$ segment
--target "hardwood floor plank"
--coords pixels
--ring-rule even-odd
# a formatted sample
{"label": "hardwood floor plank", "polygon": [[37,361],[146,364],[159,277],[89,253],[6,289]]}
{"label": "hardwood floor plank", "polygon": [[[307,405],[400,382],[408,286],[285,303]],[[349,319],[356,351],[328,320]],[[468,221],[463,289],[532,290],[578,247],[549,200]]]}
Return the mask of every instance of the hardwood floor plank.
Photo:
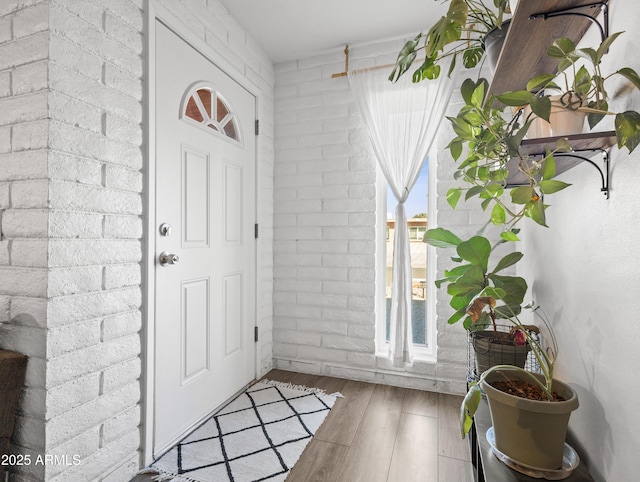
{"label": "hardwood floor plank", "polygon": [[403,413],[407,413],[432,417],[437,417],[438,413],[437,411],[438,393],[420,390],[408,389],[405,398],[403,409]]}
{"label": "hardwood floor plank", "polygon": [[291,383],[291,379],[295,377],[301,375],[296,373],[288,371],[273,369],[261,378],[264,379],[276,381],[287,383]]}
{"label": "hardwood floor plank", "polygon": [[354,381],[347,381],[340,391],[345,398],[338,398],[331,411],[330,414],[315,434],[316,439],[348,446],[352,444],[355,436],[373,393],[375,385],[369,383]]}
{"label": "hardwood floor plank", "polygon": [[[438,482],[438,418],[412,414],[402,413],[388,475],[387,482]],[[454,481],[459,479],[440,479]]]}
{"label": "hardwood floor plank", "polygon": [[468,440],[461,438],[460,434],[459,421],[460,405],[462,401],[462,397],[445,394],[438,394],[439,446],[439,455],[455,458],[466,461],[470,461],[470,452]]}
{"label": "hardwood floor plank", "polygon": [[442,456],[438,456],[438,481],[474,482],[473,468],[471,462],[453,458]]}
{"label": "hardwood floor plank", "polygon": [[291,471],[286,480],[288,482],[326,482],[339,480],[339,475],[347,459],[348,447],[336,444],[328,443],[314,438],[305,449],[302,455]]}
{"label": "hardwood floor plank", "polygon": [[386,482],[401,415],[406,389],[391,386],[375,385],[375,389],[348,453],[349,462],[341,473],[339,480],[347,482]]}

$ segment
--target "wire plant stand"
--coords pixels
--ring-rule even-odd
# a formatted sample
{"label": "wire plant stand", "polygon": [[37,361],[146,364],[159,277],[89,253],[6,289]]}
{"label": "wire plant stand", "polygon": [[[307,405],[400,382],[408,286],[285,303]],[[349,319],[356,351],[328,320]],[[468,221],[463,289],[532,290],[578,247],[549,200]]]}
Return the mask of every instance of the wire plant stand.
{"label": "wire plant stand", "polygon": [[[489,326],[487,330],[477,331],[468,331],[467,356],[467,383],[477,382],[482,372],[492,366],[500,364],[515,365],[534,373],[541,373],[540,366],[531,349],[525,346],[518,345],[513,341],[504,340],[500,335],[493,336],[493,327]],[[514,325],[497,325],[496,328],[499,333],[508,333]],[[541,334],[533,332],[528,333],[544,347],[544,341]]]}

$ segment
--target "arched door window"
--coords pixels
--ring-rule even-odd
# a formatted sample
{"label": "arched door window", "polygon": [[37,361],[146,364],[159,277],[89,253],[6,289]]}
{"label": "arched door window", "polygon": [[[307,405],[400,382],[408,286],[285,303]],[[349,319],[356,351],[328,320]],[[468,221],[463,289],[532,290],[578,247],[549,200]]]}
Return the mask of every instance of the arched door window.
{"label": "arched door window", "polygon": [[240,135],[240,130],[238,125],[236,116],[226,100],[212,85],[205,83],[199,83],[194,85],[188,90],[183,98],[181,112],[181,118],[189,122],[193,122],[209,132],[214,132],[237,142],[241,142]]}

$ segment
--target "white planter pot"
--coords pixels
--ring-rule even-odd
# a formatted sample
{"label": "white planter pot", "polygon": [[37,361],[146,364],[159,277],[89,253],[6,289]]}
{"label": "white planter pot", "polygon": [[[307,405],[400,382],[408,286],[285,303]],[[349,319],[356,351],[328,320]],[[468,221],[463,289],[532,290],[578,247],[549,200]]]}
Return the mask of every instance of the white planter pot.
{"label": "white planter pot", "polygon": [[[503,376],[512,379],[526,379],[522,372],[503,368],[500,372],[492,372],[481,384],[481,388],[485,392],[489,405],[494,430],[497,449],[515,461],[544,470],[556,470],[562,466],[565,439],[570,415],[579,405],[576,392],[569,386],[557,380],[553,380],[553,389],[566,399],[565,401],[555,402],[528,400],[505,393],[492,387],[488,382],[495,380],[504,380]],[[535,375],[541,380],[541,375]]]}
{"label": "white planter pot", "polygon": [[[549,122],[537,117],[533,120],[526,137],[529,138],[539,138],[559,136],[565,136],[577,134],[584,132],[584,128],[586,113],[581,111],[567,109],[560,103],[560,96],[551,96],[551,110]],[[526,118],[531,112],[530,107],[526,106],[524,114]]]}

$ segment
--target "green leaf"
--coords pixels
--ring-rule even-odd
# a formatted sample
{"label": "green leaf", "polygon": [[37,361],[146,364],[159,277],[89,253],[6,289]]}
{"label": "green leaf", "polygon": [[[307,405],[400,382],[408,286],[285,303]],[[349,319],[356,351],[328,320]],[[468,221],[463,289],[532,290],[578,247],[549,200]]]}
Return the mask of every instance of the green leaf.
{"label": "green leaf", "polygon": [[633,69],[629,68],[623,68],[619,70],[618,69],[617,73],[623,76],[628,80],[632,82],[635,87],[640,90],[640,76]]}
{"label": "green leaf", "polygon": [[526,86],[526,89],[531,92],[536,92],[544,87],[555,78],[555,74],[540,74],[530,79]]}
{"label": "green leaf", "polygon": [[461,196],[462,192],[461,188],[450,188],[447,192],[446,197],[448,204],[454,209],[455,209],[459,200]]}
{"label": "green leaf", "polygon": [[480,83],[475,89],[472,95],[470,101],[471,99],[470,105],[481,109],[484,102],[485,94],[485,88],[486,88],[484,83]]}
{"label": "green leaf", "polygon": [[567,58],[570,54],[574,52],[576,47],[574,42],[567,38],[559,38],[554,41],[547,49],[547,55],[552,58],[557,59],[563,59]]}
{"label": "green leaf", "polygon": [[556,141],[555,151],[558,152],[569,152],[573,151],[573,148],[569,142],[566,138],[561,138]]}
{"label": "green leaf", "polygon": [[416,50],[419,42],[422,37],[422,33],[417,35],[414,39],[407,41],[399,53],[396,61],[396,65],[389,76],[389,80],[395,83],[412,65],[417,55]]}
{"label": "green leaf", "polygon": [[[469,105],[471,104],[471,97],[476,88],[478,84],[471,79],[467,77],[463,82],[461,86],[461,94],[466,104]],[[488,82],[484,79],[480,79],[479,82]]]}
{"label": "green leaf", "polygon": [[540,189],[542,193],[547,194],[551,194],[557,192],[566,188],[570,186],[570,184],[561,181],[555,180],[542,180],[539,184]]}
{"label": "green leaf", "polygon": [[546,227],[545,204],[544,206],[543,202],[541,198],[536,200],[532,200],[525,205],[525,215],[533,220],[538,224]]}
{"label": "green leaf", "polygon": [[511,241],[515,242],[520,240],[520,238],[512,231],[505,231],[500,234],[501,238],[506,241]]}
{"label": "green leaf", "polygon": [[496,203],[492,209],[491,218],[492,223],[496,225],[501,225],[505,223],[506,219],[506,213],[504,209],[500,204]]}
{"label": "green leaf", "polygon": [[468,69],[473,68],[477,65],[484,54],[484,49],[480,46],[476,46],[465,49],[463,53],[463,63],[464,67]]}
{"label": "green leaf", "polygon": [[592,48],[584,48],[576,50],[576,54],[580,57],[584,58],[590,61],[592,64],[597,65],[599,62],[597,52]]}
{"label": "green leaf", "polygon": [[589,112],[587,116],[588,123],[590,128],[594,127],[605,117],[608,110],[608,104],[605,100],[601,100],[599,104],[594,101],[590,101],[587,106],[592,109],[601,110],[602,113]]}
{"label": "green leaf", "polygon": [[491,250],[490,242],[486,238],[479,236],[474,236],[468,240],[460,243],[457,247],[457,252],[460,257],[472,264],[481,266],[485,272],[487,269],[488,261]]}
{"label": "green leaf", "polygon": [[468,6],[464,0],[452,0],[449,6],[446,16],[444,16],[433,25],[427,34],[426,52],[427,56],[435,57],[441,51],[450,43],[460,39],[462,30],[466,23],[468,12]]}
{"label": "green leaf", "polygon": [[454,284],[459,287],[464,288],[472,288],[475,290],[482,290],[485,286],[485,273],[481,266],[473,264],[467,268],[462,275],[457,278]]}
{"label": "green leaf", "polygon": [[534,189],[529,186],[521,186],[512,189],[510,194],[511,194],[512,201],[516,204],[525,204],[529,202],[533,199],[534,193]]}
{"label": "green leaf", "polygon": [[468,122],[471,126],[478,127],[483,125],[484,118],[483,120],[483,118],[477,110],[472,110],[466,113],[465,113],[463,117],[467,123]]}
{"label": "green leaf", "polygon": [[504,276],[493,274],[489,274],[488,276],[497,288],[503,289],[505,291],[505,295],[501,299],[508,304],[521,305],[527,290],[527,283],[522,277],[512,276]]}
{"label": "green leaf", "polygon": [[424,241],[433,246],[443,248],[453,248],[458,246],[462,241],[454,234],[450,231],[441,228],[428,229],[425,235]]}
{"label": "green leaf", "polygon": [[547,180],[551,179],[555,176],[556,172],[556,164],[555,159],[552,153],[547,150],[547,154],[542,167],[542,179]]}
{"label": "green leaf", "polygon": [[551,111],[551,103],[550,98],[546,96],[542,97],[532,96],[531,102],[530,106],[532,111],[539,117],[549,122],[549,119]]}
{"label": "green leaf", "polygon": [[513,265],[519,261],[523,256],[523,254],[519,252],[514,252],[507,255],[500,260],[493,271],[493,275],[494,274],[504,269]]}
{"label": "green leaf", "polygon": [[497,99],[504,104],[508,106],[521,106],[526,105],[530,103],[533,96],[529,91],[525,90],[518,91],[511,91],[497,96]]}
{"label": "green leaf", "polygon": [[415,70],[412,77],[412,82],[415,83],[421,82],[421,81],[426,79],[433,80],[439,77],[441,67],[435,63],[435,58],[430,57],[426,57],[422,65]]}
{"label": "green leaf", "polygon": [[615,120],[615,125],[618,147],[620,148],[623,146],[627,147],[630,153],[640,144],[640,113],[633,111],[628,111],[617,114]]}
{"label": "green leaf", "polygon": [[457,141],[453,140],[449,145],[450,152],[454,160],[457,161],[462,153],[463,145],[461,141]]}
{"label": "green leaf", "polygon": [[603,41],[597,50],[596,61],[594,64],[598,64],[609,49],[612,43],[616,40],[618,36],[624,32],[617,32],[612,34]]}
{"label": "green leaf", "polygon": [[454,324],[460,320],[460,319],[466,315],[466,305],[465,307],[458,310],[448,319],[448,323],[450,324]]}
{"label": "green leaf", "polygon": [[470,386],[461,406],[460,413],[460,426],[462,439],[463,437],[464,439],[471,429],[473,423],[473,419],[482,398],[482,393],[478,385],[474,382]]}
{"label": "green leaf", "polygon": [[444,274],[445,274],[446,278],[452,281],[454,281],[461,276],[465,274],[467,270],[471,268],[474,265],[466,264],[464,265],[458,266],[450,270],[445,270]]}
{"label": "green leaf", "polygon": [[484,191],[484,187],[480,186],[474,186],[467,190],[465,197],[465,201],[469,200],[470,198],[479,194]]}

